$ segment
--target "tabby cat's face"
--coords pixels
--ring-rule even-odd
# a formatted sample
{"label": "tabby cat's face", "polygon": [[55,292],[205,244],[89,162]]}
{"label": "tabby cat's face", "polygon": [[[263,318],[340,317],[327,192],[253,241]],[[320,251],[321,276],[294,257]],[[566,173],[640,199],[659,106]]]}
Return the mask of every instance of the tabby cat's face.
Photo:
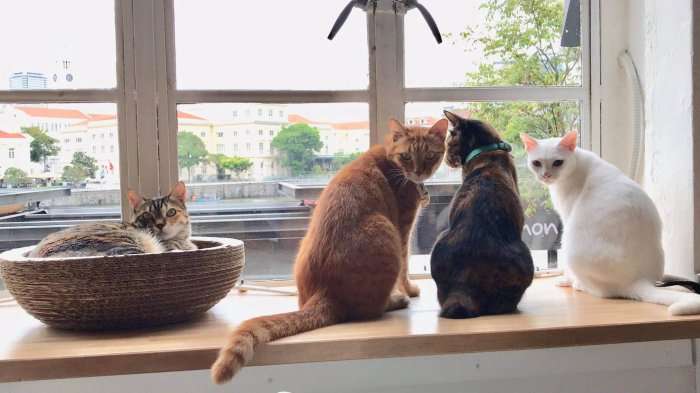
{"label": "tabby cat's face", "polygon": [[179,182],[167,196],[150,199],[141,197],[132,191],[129,192],[129,200],[134,210],[131,224],[139,228],[150,231],[154,235],[162,240],[167,240],[175,238],[185,238],[189,237],[190,231],[190,219],[184,202],[185,200],[186,191],[184,183]]}
{"label": "tabby cat's face", "polygon": [[387,145],[388,158],[398,166],[406,178],[416,183],[421,183],[433,175],[440,165],[445,153],[445,138],[447,130],[447,120],[442,119],[430,128],[418,127],[404,127],[398,121],[391,119],[390,125],[391,138]]}

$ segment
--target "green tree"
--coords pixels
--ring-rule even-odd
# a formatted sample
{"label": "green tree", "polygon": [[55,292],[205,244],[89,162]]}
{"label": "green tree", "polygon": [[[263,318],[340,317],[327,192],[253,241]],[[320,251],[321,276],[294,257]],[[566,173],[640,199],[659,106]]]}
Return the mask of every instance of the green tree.
{"label": "green tree", "polygon": [[218,153],[216,154],[209,154],[208,161],[216,167],[217,175],[217,179],[220,180],[224,179],[226,175],[226,169],[224,165],[225,160],[229,157],[223,154]]}
{"label": "green tree", "polygon": [[[489,0],[480,6],[485,11],[486,19],[480,29],[467,29],[458,36],[468,44],[483,49],[484,58],[477,71],[467,73],[466,86],[534,85],[546,86],[576,85],[580,83],[580,48],[565,48],[558,45],[563,25],[563,2],[559,0]],[[578,128],[579,120],[579,109],[577,102],[486,102],[471,104],[468,108],[472,117],[488,122],[501,132],[504,138],[515,146],[514,153],[517,163],[524,169],[525,154],[518,137],[522,131],[539,138],[558,137],[566,132]],[[538,184],[527,170],[520,170],[520,189],[526,208],[526,213],[531,214],[539,207],[552,207],[546,190]]]}
{"label": "green tree", "polygon": [[78,184],[82,182],[88,178],[88,175],[83,168],[78,167],[73,165],[68,165],[63,168],[61,179],[66,182],[73,184]]}
{"label": "green tree", "polygon": [[30,182],[26,172],[18,168],[14,167],[10,167],[5,170],[3,178],[4,182],[14,187],[17,187],[26,184]]}
{"label": "green tree", "polygon": [[223,168],[226,170],[230,170],[234,172],[236,176],[236,178],[240,179],[242,174],[253,166],[253,162],[247,158],[235,156],[231,157],[226,157],[223,161]]}
{"label": "green tree", "polygon": [[82,152],[76,152],[73,156],[71,163],[71,165],[82,170],[89,178],[95,178],[96,173],[98,169],[97,160],[94,158]]}
{"label": "green tree", "polygon": [[348,154],[340,153],[335,153],[330,167],[334,170],[338,170],[358,157],[363,153],[357,152]]}
{"label": "green tree", "polygon": [[47,170],[47,161],[48,157],[55,156],[59,153],[60,149],[58,145],[59,141],[56,139],[49,136],[48,134],[38,127],[21,127],[22,132],[30,136],[32,140],[30,143],[30,157],[31,161],[39,163],[39,162],[43,163],[44,170]]}
{"label": "green tree", "polygon": [[291,170],[292,175],[297,175],[311,172],[315,155],[323,147],[318,129],[307,124],[299,123],[282,128],[272,141],[271,146],[280,151],[282,158],[282,164]]}
{"label": "green tree", "polygon": [[193,167],[208,161],[209,156],[204,143],[199,137],[192,133],[188,132],[180,132],[178,135],[178,163],[181,168],[185,168],[188,173],[188,180],[192,179],[191,171]]}

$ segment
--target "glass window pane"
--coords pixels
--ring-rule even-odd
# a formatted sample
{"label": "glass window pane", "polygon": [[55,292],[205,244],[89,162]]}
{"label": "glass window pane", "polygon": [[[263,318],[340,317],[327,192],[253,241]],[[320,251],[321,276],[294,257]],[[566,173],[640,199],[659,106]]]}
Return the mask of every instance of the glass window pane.
{"label": "glass window pane", "polygon": [[308,0],[287,1],[271,0],[241,1],[191,0],[175,0],[175,29],[177,61],[177,83],[179,89],[281,89],[308,90],[365,89],[368,85],[368,68],[367,27],[365,13],[357,11],[352,13],[340,32],[332,42],[326,38],[333,22],[347,1],[341,0],[314,1]]}
{"label": "glass window pane", "polygon": [[457,1],[425,0],[421,1],[434,16],[444,36],[442,45],[437,45],[421,16],[416,11],[408,12],[405,21],[405,54],[406,86],[413,87],[503,86],[516,85],[581,85],[580,48],[565,48],[560,46],[561,34],[564,23],[564,0],[547,0],[535,2],[494,0],[477,0]]}
{"label": "glass window pane", "polygon": [[[571,130],[580,130],[580,106],[578,102],[517,102],[488,102],[470,103],[448,102],[422,103],[410,103],[406,105],[406,118],[409,123],[414,119],[428,119],[432,123],[441,117],[444,110],[448,110],[463,117],[480,119],[493,125],[512,146],[518,175],[519,189],[526,217],[523,239],[533,252],[536,267],[541,270],[556,266],[556,251],[559,247],[561,223],[553,208],[548,192],[533,176],[526,166],[526,155],[519,138],[520,132],[526,132],[537,138],[558,137]],[[431,203],[428,208],[424,209],[415,226],[412,245],[413,261],[426,261],[425,255],[429,254],[437,235],[447,227],[448,207],[454,193],[461,184],[461,169],[450,169],[443,165],[438,172],[444,171],[442,176],[437,176],[426,183],[431,194]]]}
{"label": "glass window pane", "polygon": [[294,257],[300,240],[304,234],[316,199],[329,180],[337,170],[369,147],[368,104],[250,104],[199,104],[178,106],[178,159],[181,178],[188,183],[191,198],[188,207],[193,217],[193,235],[231,237],[244,240],[246,247],[246,278],[270,278],[290,276]]}
{"label": "glass window pane", "polygon": [[[0,222],[0,251],[34,244],[50,233],[75,224],[80,220],[120,220],[120,174],[116,104],[97,104],[0,104],[0,215],[6,216]],[[19,203],[11,203],[7,200],[21,192],[23,200]],[[5,215],[17,214],[10,219]]]}
{"label": "glass window pane", "polygon": [[116,84],[116,52],[114,2],[110,0],[95,0],[91,1],[71,0],[58,1],[52,0],[10,0],[0,2],[0,36],[4,38],[0,52],[0,90],[114,88]]}

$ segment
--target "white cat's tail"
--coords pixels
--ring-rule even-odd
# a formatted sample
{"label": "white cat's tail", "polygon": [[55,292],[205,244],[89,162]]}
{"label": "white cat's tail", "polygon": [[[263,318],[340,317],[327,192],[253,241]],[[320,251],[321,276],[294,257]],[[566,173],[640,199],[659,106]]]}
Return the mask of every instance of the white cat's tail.
{"label": "white cat's tail", "polygon": [[652,282],[639,282],[633,286],[632,290],[631,297],[645,302],[665,305],[669,306],[668,310],[671,315],[693,315],[700,314],[700,295],[694,293],[684,292],[656,287]]}

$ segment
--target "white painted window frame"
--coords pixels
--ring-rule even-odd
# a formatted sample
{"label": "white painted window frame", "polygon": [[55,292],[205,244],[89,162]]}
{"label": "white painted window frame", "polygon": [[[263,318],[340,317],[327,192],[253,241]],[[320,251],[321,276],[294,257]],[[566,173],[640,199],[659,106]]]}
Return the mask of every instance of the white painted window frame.
{"label": "white painted window frame", "polygon": [[[576,100],[581,103],[582,145],[598,152],[600,145],[600,112],[599,103],[600,67],[600,39],[599,32],[598,1],[582,0],[582,85],[571,87],[502,87],[406,88],[404,73],[404,13],[401,3],[394,0],[374,0],[367,13],[370,82],[367,89],[326,91],[260,90],[178,90],[176,85],[174,0],[115,0],[116,57],[117,87],[112,89],[0,91],[0,103],[117,103],[118,117],[121,178],[123,201],[128,188],[150,195],[165,193],[178,178],[177,159],[177,105],[199,103],[369,103],[370,143],[378,143],[383,140],[389,118],[404,120],[406,102],[460,101],[539,101]],[[123,214],[130,214],[126,202],[122,204]]]}

